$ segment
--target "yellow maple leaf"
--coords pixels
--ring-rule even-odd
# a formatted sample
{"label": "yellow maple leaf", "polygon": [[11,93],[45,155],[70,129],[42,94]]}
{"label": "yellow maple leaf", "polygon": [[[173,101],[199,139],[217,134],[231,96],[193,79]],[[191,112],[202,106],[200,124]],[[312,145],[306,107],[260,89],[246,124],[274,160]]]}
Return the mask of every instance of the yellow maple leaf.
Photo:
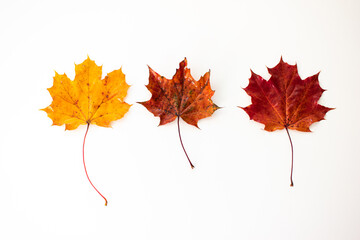
{"label": "yellow maple leaf", "polygon": [[122,118],[129,109],[131,105],[124,102],[129,86],[125,80],[125,76],[122,72],[121,68],[110,73],[101,81],[102,71],[102,67],[97,65],[88,57],[84,62],[75,66],[75,78],[72,82],[65,74],[59,75],[56,71],[52,88],[47,88],[53,100],[48,107],[41,109],[47,113],[48,117],[52,119],[54,125],[60,126],[65,124],[65,130],[74,130],[80,125],[87,125],[82,147],[84,169],[87,177],[90,183],[93,187],[105,200],[105,205],[107,205],[107,200],[97,189],[91,181],[86,170],[84,149],[85,147],[85,141],[89,128],[89,124],[95,124],[104,127],[109,127],[112,121]]}
{"label": "yellow maple leaf", "polygon": [[65,74],[61,75],[55,72],[54,82],[52,87],[48,89],[53,99],[51,105],[41,110],[45,111],[52,120],[54,125],[60,126],[65,124],[65,130],[74,130],[80,125],[95,124],[104,127],[110,127],[110,123],[115,120],[121,119],[131,106],[124,101],[129,86],[125,80],[125,76],[122,71],[121,68],[110,73],[101,81],[102,71],[102,67],[97,65],[88,57],[84,62],[75,66],[75,78],[72,82]]}

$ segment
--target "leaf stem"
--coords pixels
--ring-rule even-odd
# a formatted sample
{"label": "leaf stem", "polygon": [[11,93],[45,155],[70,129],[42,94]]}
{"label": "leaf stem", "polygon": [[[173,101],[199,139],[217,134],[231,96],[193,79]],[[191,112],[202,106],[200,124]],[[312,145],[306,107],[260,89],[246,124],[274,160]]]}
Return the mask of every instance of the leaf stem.
{"label": "leaf stem", "polygon": [[294,186],[292,178],[293,172],[293,145],[289,132],[287,127],[285,127],[287,134],[288,135],[291,147],[292,157],[291,163],[291,167],[290,182],[291,182],[290,185],[292,187]]}
{"label": "leaf stem", "polygon": [[85,156],[84,152],[85,144],[85,140],[89,129],[90,123],[88,123],[87,126],[86,132],[84,137],[83,144],[83,152],[82,150],[83,156],[83,163],[86,175],[88,180],[92,186],[105,201],[105,206],[107,206],[107,200],[96,188],[91,181],[88,175],[85,163]]}
{"label": "leaf stem", "polygon": [[181,136],[180,130],[180,126],[179,121],[180,121],[180,117],[178,115],[177,121],[178,131],[181,145],[186,156],[192,169],[194,168],[194,166],[191,161],[184,147]]}

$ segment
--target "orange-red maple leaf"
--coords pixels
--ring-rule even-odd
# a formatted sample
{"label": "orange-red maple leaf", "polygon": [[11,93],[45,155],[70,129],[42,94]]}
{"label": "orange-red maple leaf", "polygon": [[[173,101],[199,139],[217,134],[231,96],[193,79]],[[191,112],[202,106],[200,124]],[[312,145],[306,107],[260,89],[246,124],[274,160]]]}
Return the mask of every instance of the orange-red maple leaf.
{"label": "orange-red maple leaf", "polygon": [[[183,147],[181,139],[179,124],[179,119],[181,118],[186,122],[196,127],[199,120],[211,116],[219,107],[212,102],[211,98],[214,93],[210,85],[210,71],[201,77],[199,81],[195,81],[190,73],[190,69],[186,67],[187,65],[186,57],[180,64],[180,65],[172,79],[168,79],[160,75],[149,67],[149,84],[146,86],[152,94],[151,99],[145,102],[139,102],[144,106],[153,114],[160,117],[160,125],[163,125],[173,121],[177,118],[180,141]],[[192,168],[194,168],[189,158],[188,159]],[[184,150],[187,157],[188,157],[185,150]]]}
{"label": "orange-red maple leaf", "polygon": [[[265,124],[265,131],[273,131],[285,128],[289,137],[293,154],[293,148],[288,129],[291,129],[306,132],[310,132],[309,126],[313,123],[324,119],[325,114],[333,108],[327,108],[317,103],[319,99],[325,90],[320,87],[318,79],[318,73],[303,80],[299,76],[296,65],[290,65],[284,62],[281,57],[279,64],[272,68],[267,68],[271,76],[267,82],[260,76],[252,72],[249,81],[249,85],[244,89],[251,98],[252,104],[244,108],[252,120]],[[292,176],[293,163],[291,169],[291,186],[293,185]]]}

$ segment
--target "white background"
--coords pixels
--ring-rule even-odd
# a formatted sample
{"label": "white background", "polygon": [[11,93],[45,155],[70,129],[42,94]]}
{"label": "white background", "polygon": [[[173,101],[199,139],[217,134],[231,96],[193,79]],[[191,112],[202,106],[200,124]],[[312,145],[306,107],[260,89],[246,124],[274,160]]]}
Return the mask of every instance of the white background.
{"label": "white background", "polygon": [[[156,240],[219,239],[308,239],[360,239],[360,150],[359,145],[360,89],[360,2],[346,0],[256,1],[145,1],[1,1],[0,6],[0,223],[0,239],[8,240],[17,239],[152,239]],[[86,178],[82,163],[82,142],[86,127],[82,126],[73,131],[64,131],[64,127],[51,126],[51,121],[41,109],[52,103],[47,88],[51,87],[54,70],[74,78],[74,63],[81,63],[88,55],[99,65],[103,65],[103,75],[122,66],[127,82],[132,85],[125,100],[133,105],[123,119],[113,123],[113,128],[90,127],[86,145],[86,158],[89,174],[94,183],[109,200],[109,205],[105,208],[103,199],[93,190]],[[305,78],[320,71],[320,84],[326,90],[319,103],[337,109],[326,114],[326,120],[312,125],[312,133],[291,132],[295,149],[294,188],[289,188],[289,180],[291,155],[289,142],[285,131],[265,132],[261,124],[249,120],[247,114],[236,106],[248,106],[251,98],[241,89],[247,86],[251,69],[265,78],[269,78],[266,67],[274,67],[281,57],[290,64],[298,64],[300,77]],[[211,85],[216,90],[213,101],[223,107],[212,116],[199,122],[200,130],[181,121],[183,140],[196,169],[191,170],[180,145],[175,122],[157,128],[159,120],[136,102],[148,100],[151,95],[144,86],[148,81],[148,66],[170,79],[185,56],[196,80],[211,68]]]}

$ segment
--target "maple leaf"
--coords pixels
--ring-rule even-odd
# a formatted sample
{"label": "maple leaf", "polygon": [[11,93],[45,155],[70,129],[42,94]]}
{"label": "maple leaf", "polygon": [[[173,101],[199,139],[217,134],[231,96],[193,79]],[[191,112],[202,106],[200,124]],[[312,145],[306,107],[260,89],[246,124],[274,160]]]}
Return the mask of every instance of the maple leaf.
{"label": "maple leaf", "polygon": [[110,127],[112,121],[122,118],[131,106],[124,101],[129,86],[125,81],[125,76],[120,69],[107,74],[107,76],[101,81],[102,71],[102,67],[97,65],[88,57],[84,62],[75,66],[75,78],[72,82],[65,74],[59,75],[56,71],[52,88],[47,88],[53,100],[48,107],[41,109],[47,113],[48,117],[52,119],[54,125],[60,126],[65,124],[65,130],[74,130],[80,125],[87,125],[83,143],[83,161],[86,175],[90,183],[99,194],[104,198],[107,206],[107,200],[95,187],[90,180],[86,169],[84,155],[85,140],[89,129],[89,124],[94,124],[104,127]]}
{"label": "maple leaf", "polygon": [[188,67],[186,58],[178,65],[180,65],[172,79],[168,79],[160,75],[149,67],[149,83],[146,87],[153,94],[150,100],[140,103],[156,116],[160,116],[160,122],[159,126],[172,122],[177,118],[178,131],[181,145],[189,162],[191,167],[194,168],[185,150],[181,137],[179,121],[181,117],[185,122],[198,128],[197,124],[200,119],[211,116],[219,107],[212,102],[211,98],[214,93],[210,85],[210,71],[206,73],[196,82],[192,76]]}
{"label": "maple leaf", "polygon": [[334,108],[328,108],[318,104],[318,101],[325,90],[320,87],[318,79],[319,73],[302,80],[298,74],[297,65],[290,65],[284,62],[281,57],[279,64],[272,68],[267,68],[271,76],[267,82],[260,76],[251,71],[251,76],[249,80],[249,85],[244,89],[251,98],[252,104],[243,108],[252,119],[265,125],[265,130],[269,132],[285,128],[290,141],[292,153],[291,173],[290,178],[291,183],[290,186],[293,186],[292,176],[293,170],[293,146],[288,129],[298,130],[304,132],[310,132],[309,126],[313,123],[324,119],[325,114]]}

